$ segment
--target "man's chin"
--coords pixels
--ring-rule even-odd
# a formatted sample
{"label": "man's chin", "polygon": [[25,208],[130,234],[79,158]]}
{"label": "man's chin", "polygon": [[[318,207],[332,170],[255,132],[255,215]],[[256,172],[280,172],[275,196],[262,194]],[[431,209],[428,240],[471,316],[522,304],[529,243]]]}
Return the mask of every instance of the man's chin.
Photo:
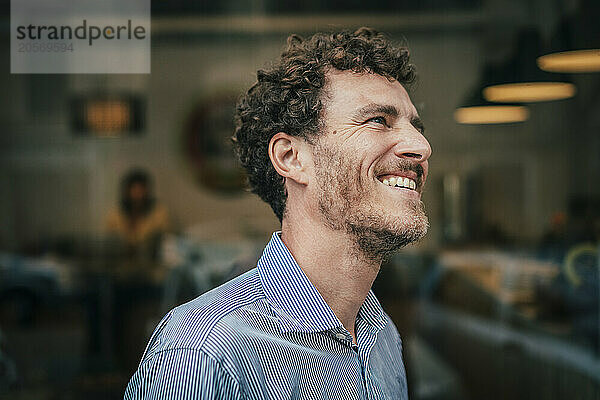
{"label": "man's chin", "polygon": [[348,231],[355,237],[359,249],[362,254],[368,258],[374,260],[384,260],[402,248],[423,238],[426,234],[428,230],[428,220],[424,212],[411,218],[404,218],[404,221],[396,221],[392,224],[360,223],[348,223]]}

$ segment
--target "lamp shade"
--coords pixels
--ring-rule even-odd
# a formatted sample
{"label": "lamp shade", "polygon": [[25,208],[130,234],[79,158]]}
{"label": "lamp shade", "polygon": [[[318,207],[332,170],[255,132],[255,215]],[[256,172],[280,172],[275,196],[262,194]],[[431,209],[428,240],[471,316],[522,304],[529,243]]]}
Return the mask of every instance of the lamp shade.
{"label": "lamp shade", "polygon": [[490,81],[488,85],[483,89],[483,95],[486,100],[493,102],[518,102],[516,103],[547,101],[569,98],[575,95],[577,89],[566,76],[553,74],[539,69],[536,63],[536,59],[542,51],[541,39],[539,33],[536,29],[527,28],[519,33],[515,52],[509,60]]}
{"label": "lamp shade", "polygon": [[573,73],[596,72],[600,72],[600,48],[596,49],[589,49],[573,50],[553,53],[539,57],[537,60],[538,66],[543,70],[551,72],[564,72]]}
{"label": "lamp shade", "polygon": [[596,5],[595,8],[591,6],[584,9],[585,3],[579,12],[564,18],[560,21],[553,33],[547,53],[537,58],[537,63],[540,69],[551,72],[573,73],[600,72],[600,23],[600,7]]}
{"label": "lamp shade", "polygon": [[465,124],[496,124],[522,122],[528,119],[529,115],[529,111],[527,107],[519,104],[505,103],[495,103],[487,101],[482,95],[482,88],[487,81],[494,75],[495,68],[489,64],[483,69],[482,77],[476,86],[469,92],[460,106],[454,111],[454,118],[458,123]]}

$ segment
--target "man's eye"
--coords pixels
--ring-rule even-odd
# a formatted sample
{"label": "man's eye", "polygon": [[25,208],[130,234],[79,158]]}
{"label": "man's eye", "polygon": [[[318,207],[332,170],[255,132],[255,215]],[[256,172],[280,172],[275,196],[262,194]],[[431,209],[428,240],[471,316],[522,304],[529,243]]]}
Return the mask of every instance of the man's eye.
{"label": "man's eye", "polygon": [[387,122],[385,118],[383,117],[379,116],[377,117],[373,117],[366,121],[368,122],[372,122],[380,124],[387,126]]}

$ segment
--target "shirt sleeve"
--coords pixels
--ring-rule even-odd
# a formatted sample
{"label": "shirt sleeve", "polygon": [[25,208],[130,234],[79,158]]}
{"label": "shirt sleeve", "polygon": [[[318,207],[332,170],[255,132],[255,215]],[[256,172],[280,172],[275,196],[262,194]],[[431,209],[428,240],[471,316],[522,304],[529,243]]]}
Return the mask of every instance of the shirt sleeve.
{"label": "shirt sleeve", "polygon": [[131,379],[125,391],[124,400],[172,400],[195,399],[203,400],[216,399],[243,399],[238,382],[214,359],[200,350],[188,349],[174,349],[159,352],[143,362]]}

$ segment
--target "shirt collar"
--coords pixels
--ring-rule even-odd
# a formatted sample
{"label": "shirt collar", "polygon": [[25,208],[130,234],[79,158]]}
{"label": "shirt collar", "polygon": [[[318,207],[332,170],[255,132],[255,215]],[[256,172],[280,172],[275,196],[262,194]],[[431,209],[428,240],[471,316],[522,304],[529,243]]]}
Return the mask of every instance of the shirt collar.
{"label": "shirt collar", "polygon": [[388,321],[385,313],[383,309],[375,295],[370,289],[364,302],[361,306],[356,319],[363,320],[368,324],[374,327],[378,330],[383,329],[386,325]]}
{"label": "shirt collar", "polygon": [[[281,239],[280,231],[274,232],[257,264],[262,286],[266,296],[270,300],[275,312],[278,316],[282,331],[319,332],[341,327],[342,324],[297,263]],[[371,290],[365,300],[359,311],[357,318],[361,319],[381,330],[387,322],[382,307]]]}

